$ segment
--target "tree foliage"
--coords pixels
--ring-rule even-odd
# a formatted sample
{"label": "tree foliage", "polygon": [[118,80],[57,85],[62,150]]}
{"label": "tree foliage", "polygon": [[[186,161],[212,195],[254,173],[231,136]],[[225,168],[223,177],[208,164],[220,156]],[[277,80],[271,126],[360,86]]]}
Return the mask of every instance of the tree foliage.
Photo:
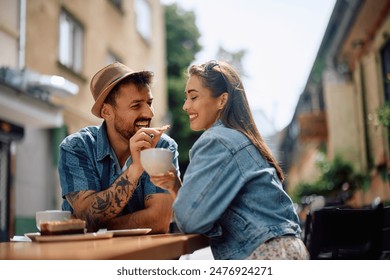
{"label": "tree foliage", "polygon": [[182,110],[185,95],[184,93],[186,81],[186,71],[188,67],[194,60],[197,53],[201,50],[201,46],[198,41],[200,37],[200,33],[195,22],[195,14],[191,11],[185,11],[176,4],[172,4],[164,6],[165,18],[166,41],[167,61],[167,76],[168,103],[172,121],[172,125],[170,135],[176,140],[179,145],[179,158],[182,174],[184,173],[189,161],[188,151],[201,133],[191,131],[189,125],[187,113]]}
{"label": "tree foliage", "polygon": [[220,46],[217,53],[218,60],[222,60],[227,62],[235,68],[239,73],[241,77],[242,78],[246,76],[247,76],[244,70],[243,64],[243,60],[247,52],[247,50],[243,49],[233,52],[234,51],[229,51],[224,48]]}
{"label": "tree foliage", "polygon": [[377,109],[377,113],[379,122],[384,126],[386,127],[390,127],[390,102],[386,102],[383,106]]}
{"label": "tree foliage", "polygon": [[[196,18],[194,12],[182,10],[176,3],[164,6],[165,18],[166,40],[167,62],[167,76],[168,103],[172,121],[172,126],[169,134],[176,140],[179,146],[179,161],[182,173],[183,175],[189,162],[189,151],[193,144],[200,136],[201,132],[195,132],[190,129],[188,115],[182,109],[185,96],[184,92],[187,78],[186,73],[188,67],[194,61],[196,54],[200,51],[202,47],[199,43],[200,33],[196,25]],[[247,51],[241,50],[234,52],[230,52],[220,47],[216,56],[230,63],[237,69],[242,70],[242,60]],[[240,71],[242,75],[244,71]]]}

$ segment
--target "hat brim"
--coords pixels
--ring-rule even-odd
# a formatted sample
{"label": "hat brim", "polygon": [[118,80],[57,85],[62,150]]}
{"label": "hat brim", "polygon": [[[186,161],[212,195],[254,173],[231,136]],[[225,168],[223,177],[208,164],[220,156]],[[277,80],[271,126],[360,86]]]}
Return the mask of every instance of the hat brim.
{"label": "hat brim", "polygon": [[106,98],[113,88],[121,81],[127,77],[135,74],[142,73],[148,73],[151,71],[138,71],[136,72],[132,72],[126,73],[118,78],[113,82],[106,87],[99,95],[91,109],[92,114],[100,118],[102,118],[101,113],[101,109]]}

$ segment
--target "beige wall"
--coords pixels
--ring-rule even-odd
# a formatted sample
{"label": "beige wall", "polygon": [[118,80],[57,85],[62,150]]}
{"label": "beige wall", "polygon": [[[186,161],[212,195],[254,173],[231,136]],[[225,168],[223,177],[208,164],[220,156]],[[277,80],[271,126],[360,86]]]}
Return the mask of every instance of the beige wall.
{"label": "beige wall", "polygon": [[19,9],[18,1],[0,0],[0,59],[0,66],[6,66],[16,68],[18,64],[18,49],[19,27]]}
{"label": "beige wall", "polygon": [[368,170],[368,159],[366,153],[367,140],[365,136],[365,131],[366,119],[364,110],[365,102],[366,104],[365,97],[365,88],[363,87],[364,83],[364,78],[362,72],[362,67],[360,62],[357,62],[357,66],[353,74],[353,80],[355,85],[356,95],[356,115],[355,119],[357,127],[357,132],[359,136],[357,140],[360,152],[359,161],[361,165],[361,171]]}
{"label": "beige wall", "polygon": [[[353,57],[351,79],[344,80],[330,71],[324,74],[324,93],[327,111],[328,131],[328,154],[331,159],[338,153],[353,163],[357,171],[364,171],[370,175],[371,183],[369,192],[357,192],[352,202],[356,205],[369,204],[373,198],[380,196],[383,200],[390,199],[390,188],[388,180],[384,180],[379,167],[385,165],[389,170],[390,156],[388,140],[388,130],[379,124],[376,113],[377,108],[384,104],[384,94],[380,52],[382,47],[389,38],[385,35],[390,33],[390,16],[387,16],[372,39],[367,42],[360,55]],[[366,151],[368,148],[368,157]]]}
{"label": "beige wall", "polygon": [[369,145],[374,166],[376,166],[384,163],[386,159],[386,153],[387,147],[384,135],[384,129],[378,123],[376,115],[376,111],[383,103],[384,96],[382,82],[382,75],[381,71],[378,71],[378,57],[377,52],[371,52],[362,58],[362,65],[364,70],[364,74],[366,97],[367,116],[368,122],[368,130],[370,142]]}
{"label": "beige wall", "polygon": [[356,104],[356,94],[354,85],[352,83],[339,80],[330,73],[328,73],[324,79],[324,95],[327,112],[328,136],[328,155],[331,160],[337,155],[342,155],[347,160],[353,163],[358,170],[361,170],[360,160],[361,154],[359,143],[360,138],[356,116],[358,115]]}
{"label": "beige wall", "polygon": [[[154,71],[156,79],[152,90],[154,95],[156,116],[154,121],[154,125],[161,125],[166,114],[167,106],[165,62],[165,46],[163,8],[158,0],[149,0],[148,2],[152,8],[152,17],[153,23],[152,40],[150,44],[141,38],[136,30],[135,21],[134,0],[124,0],[122,13],[112,5],[109,0],[85,0],[81,1],[75,0],[35,0],[27,2],[27,19],[26,66],[43,74],[54,74],[62,76],[79,85],[80,91],[78,95],[70,98],[53,98],[53,102],[64,107],[65,122],[69,127],[71,133],[84,126],[101,123],[101,119],[94,117],[90,112],[93,103],[93,99],[89,90],[89,82],[93,75],[101,68],[106,65],[108,51],[115,53],[131,68],[138,70],[145,69]],[[57,62],[58,40],[58,26],[61,7],[63,7],[80,22],[84,29],[84,65],[81,75],[75,74],[59,66]]]}
{"label": "beige wall", "polygon": [[320,155],[319,148],[320,143],[317,143],[314,141],[301,146],[299,152],[299,157],[297,157],[295,163],[291,167],[288,173],[288,184],[287,189],[289,193],[292,193],[297,185],[302,182],[313,182],[317,179],[320,174],[317,164]]}

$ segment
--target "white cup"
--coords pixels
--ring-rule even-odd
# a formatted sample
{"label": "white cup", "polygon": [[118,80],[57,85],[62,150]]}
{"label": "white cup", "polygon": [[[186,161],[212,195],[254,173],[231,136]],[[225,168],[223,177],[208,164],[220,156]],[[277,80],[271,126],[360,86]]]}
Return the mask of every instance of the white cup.
{"label": "white cup", "polygon": [[150,148],[141,151],[140,155],[141,163],[146,172],[151,176],[163,174],[174,168],[172,163],[173,159],[173,153],[170,149],[156,148]]}
{"label": "white cup", "polygon": [[36,212],[36,225],[39,231],[40,229],[40,224],[44,222],[51,221],[62,221],[67,220],[71,218],[71,213],[70,211],[56,210],[43,210],[45,211],[40,211]]}

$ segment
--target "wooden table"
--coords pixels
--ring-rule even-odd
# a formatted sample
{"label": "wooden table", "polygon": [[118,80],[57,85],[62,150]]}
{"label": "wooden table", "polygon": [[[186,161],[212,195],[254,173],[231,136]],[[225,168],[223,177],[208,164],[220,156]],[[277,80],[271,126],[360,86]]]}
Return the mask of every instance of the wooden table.
{"label": "wooden table", "polygon": [[86,240],[82,241],[42,242],[10,242],[0,243],[0,259],[9,259],[28,260],[32,259],[45,260],[67,260],[86,259],[86,260],[109,259],[115,259],[142,260],[177,259],[182,255],[189,254],[199,249],[209,246],[209,241],[207,237],[197,234],[162,234],[160,235],[152,235],[132,236],[114,237],[107,239]]}

